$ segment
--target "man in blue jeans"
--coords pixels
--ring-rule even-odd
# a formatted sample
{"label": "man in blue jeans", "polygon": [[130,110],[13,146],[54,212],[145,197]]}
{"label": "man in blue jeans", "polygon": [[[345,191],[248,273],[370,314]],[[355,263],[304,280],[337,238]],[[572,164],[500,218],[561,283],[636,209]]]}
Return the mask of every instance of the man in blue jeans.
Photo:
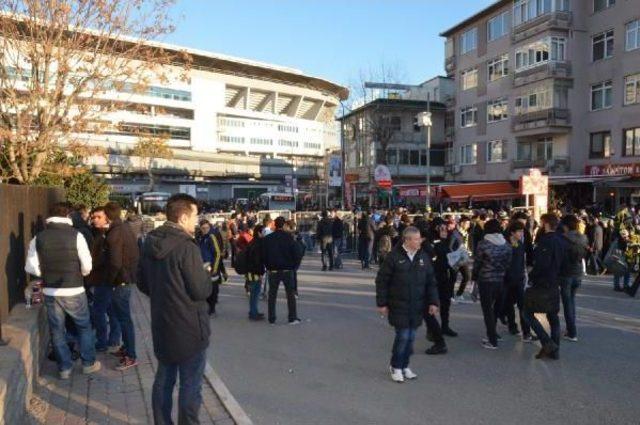
{"label": "man in blue jeans", "polygon": [[566,243],[566,260],[560,274],[560,283],[561,297],[566,325],[565,339],[574,342],[578,342],[576,326],[575,295],[577,290],[581,284],[582,277],[584,273],[583,264],[588,252],[588,240],[586,236],[578,232],[579,219],[574,215],[568,215],[562,218],[561,223],[563,230],[563,237]]}
{"label": "man in blue jeans", "polygon": [[178,423],[182,425],[199,424],[199,412],[202,402],[201,390],[204,370],[206,363],[206,350],[209,344],[210,329],[207,299],[213,291],[209,276],[202,259],[200,249],[194,238],[198,215],[197,201],[187,194],[177,194],[168,199],[166,209],[167,222],[149,233],[144,243],[138,285],[142,292],[150,296],[151,326],[154,352],[158,360],[158,365],[152,391],[152,406],[155,425],[173,424],[171,416],[173,392],[178,374],[180,375],[180,385],[178,399]]}
{"label": "man in blue jeans", "polygon": [[30,242],[25,271],[31,275],[42,277],[44,300],[60,377],[62,379],[69,379],[73,367],[73,363],[66,337],[65,322],[65,315],[69,316],[77,329],[84,375],[98,371],[102,366],[96,359],[87,298],[84,287],[83,277],[90,273],[92,266],[91,255],[85,239],[72,225],[67,204],[59,203],[52,206],[45,230],[39,233]]}

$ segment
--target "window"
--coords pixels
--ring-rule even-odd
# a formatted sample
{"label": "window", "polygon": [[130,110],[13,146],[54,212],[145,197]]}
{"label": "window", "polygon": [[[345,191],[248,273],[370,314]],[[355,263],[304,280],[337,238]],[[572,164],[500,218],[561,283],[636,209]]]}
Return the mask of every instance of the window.
{"label": "window", "polygon": [[386,153],[387,165],[397,165],[398,163],[398,150],[389,148]]}
{"label": "window", "polygon": [[566,56],[566,39],[561,37],[547,37],[516,50],[516,71],[522,71],[550,61],[564,61]]}
{"label": "window", "polygon": [[317,150],[321,149],[321,144],[319,143],[308,142],[304,142],[303,145],[305,149],[313,149]]}
{"label": "window", "polygon": [[514,27],[527,22],[547,13],[554,11],[569,11],[569,0],[515,0],[513,8]]}
{"label": "window", "polygon": [[252,138],[251,137],[250,142],[252,145],[264,145],[269,146],[273,144],[272,141],[272,139],[260,138]]}
{"label": "window", "polygon": [[590,158],[607,158],[611,156],[611,133],[607,131],[608,132],[598,132],[590,134]]}
{"label": "window", "polygon": [[502,140],[496,140],[494,141],[489,141],[487,144],[487,162],[492,163],[505,161],[507,159],[506,142]]}
{"label": "window", "polygon": [[553,158],[553,138],[544,138],[534,142],[522,142],[517,144],[517,160],[522,161],[546,161]]}
{"label": "window", "polygon": [[410,165],[414,165],[416,166],[420,165],[420,151],[418,150],[411,150],[410,153]]}
{"label": "window", "polygon": [[640,156],[640,127],[636,127],[638,128],[633,128],[624,130],[624,138],[623,142],[624,144],[623,148],[624,156]]}
{"label": "window", "polygon": [[515,113],[519,115],[540,110],[549,109],[552,105],[549,88],[540,88],[520,96],[515,99]]}
{"label": "window", "polygon": [[289,140],[280,139],[278,144],[280,145],[278,146],[289,147],[298,147],[298,142]]}
{"label": "window", "polygon": [[612,105],[612,83],[611,80],[596,84],[591,86],[591,110],[594,111],[610,108]]}
{"label": "window", "polygon": [[461,76],[462,86],[462,90],[467,90],[472,88],[477,87],[478,77],[478,73],[477,69],[473,69],[462,72]]}
{"label": "window", "polygon": [[399,164],[402,165],[409,165],[410,163],[410,159],[409,150],[399,150],[400,155],[400,159]]}
{"label": "window", "polygon": [[476,49],[477,45],[477,28],[472,29],[467,31],[460,36],[460,55],[465,54]]}
{"label": "window", "polygon": [[612,57],[614,49],[614,30],[612,29],[605,32],[600,33],[592,37],[592,60],[595,61],[603,59]]}
{"label": "window", "polygon": [[508,118],[508,102],[506,98],[500,98],[500,99],[489,101],[487,105],[487,122],[490,123],[504,120]]}
{"label": "window", "polygon": [[625,77],[625,97],[624,104],[628,105],[640,103],[640,73],[636,74]]}
{"label": "window", "polygon": [[626,24],[626,50],[629,51],[640,48],[640,19],[632,21]]}
{"label": "window", "polygon": [[171,139],[182,140],[190,140],[191,130],[189,127],[180,127],[163,125],[145,124],[125,122],[117,124],[116,130],[107,130],[105,134],[132,136],[166,136]]}
{"label": "window", "polygon": [[503,77],[507,76],[509,72],[508,66],[509,66],[509,58],[508,54],[504,54],[497,58],[488,62],[487,66],[488,68],[488,81],[494,81]]}
{"label": "window", "polygon": [[280,124],[278,126],[278,131],[283,132],[287,132],[298,133],[299,131],[298,127],[294,125],[290,125]]}
{"label": "window", "polygon": [[615,0],[594,0],[594,12],[598,12],[615,5]]}
{"label": "window", "polygon": [[240,144],[244,144],[244,137],[232,136],[222,135],[220,138],[221,142],[225,143]]}
{"label": "window", "polygon": [[396,132],[401,130],[401,117],[395,116],[390,118],[389,125],[389,130],[392,132]]}
{"label": "window", "polygon": [[504,12],[492,18],[488,21],[487,28],[487,33],[488,41],[492,41],[505,35],[509,34],[510,24],[510,18],[508,12]]}
{"label": "window", "polygon": [[477,160],[477,146],[476,142],[471,144],[460,146],[460,163],[463,165],[467,165],[476,164]]}
{"label": "window", "polygon": [[461,109],[461,127],[469,127],[477,125],[477,107],[466,107]]}

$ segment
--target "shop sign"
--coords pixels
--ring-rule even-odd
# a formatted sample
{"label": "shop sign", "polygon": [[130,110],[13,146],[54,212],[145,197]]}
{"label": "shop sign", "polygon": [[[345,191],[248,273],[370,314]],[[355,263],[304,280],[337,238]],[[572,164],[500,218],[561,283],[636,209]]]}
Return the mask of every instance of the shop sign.
{"label": "shop sign", "polygon": [[358,182],[360,178],[359,174],[345,174],[345,181],[351,183]]}
{"label": "shop sign", "polygon": [[636,175],[640,174],[640,164],[608,164],[604,165],[589,165],[585,166],[585,174],[591,176],[609,176],[632,175]]}
{"label": "shop sign", "polygon": [[520,193],[523,195],[546,195],[548,192],[548,176],[542,175],[540,169],[529,169],[529,175],[525,175],[521,176],[520,181]]}

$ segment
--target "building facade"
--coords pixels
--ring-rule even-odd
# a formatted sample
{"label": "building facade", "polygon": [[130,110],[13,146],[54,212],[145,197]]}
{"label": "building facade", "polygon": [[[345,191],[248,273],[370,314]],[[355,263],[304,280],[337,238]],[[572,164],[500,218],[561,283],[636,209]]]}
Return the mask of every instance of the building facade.
{"label": "building facade", "polygon": [[550,175],[552,184],[563,185],[582,182],[589,185],[591,201],[610,202],[612,193],[616,203],[629,200],[638,185],[632,182],[621,184],[614,182],[638,173],[632,169],[640,160],[640,134],[640,0],[500,0],[441,34],[446,39],[445,67],[448,75],[455,79],[457,90],[448,128],[447,179],[456,181],[515,180],[535,166]]}

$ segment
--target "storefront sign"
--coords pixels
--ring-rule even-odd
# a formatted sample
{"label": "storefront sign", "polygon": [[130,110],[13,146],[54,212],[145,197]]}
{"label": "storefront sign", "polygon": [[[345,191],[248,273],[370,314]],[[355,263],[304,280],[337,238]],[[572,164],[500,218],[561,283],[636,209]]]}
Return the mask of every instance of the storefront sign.
{"label": "storefront sign", "polygon": [[592,176],[609,176],[632,175],[636,175],[640,174],[640,164],[608,164],[604,165],[589,165],[585,166],[585,174]]}
{"label": "storefront sign", "polygon": [[336,155],[332,155],[329,159],[328,166],[328,185],[331,187],[342,187],[342,160],[340,156]]}
{"label": "storefront sign", "polygon": [[351,183],[358,182],[359,180],[359,174],[345,174],[345,181]]}
{"label": "storefront sign", "polygon": [[548,195],[548,176],[542,175],[539,169],[529,169],[529,175],[525,175],[521,176],[520,185],[520,193],[523,195]]}
{"label": "storefront sign", "polygon": [[387,181],[391,181],[391,174],[389,168],[385,165],[379,164],[381,165],[376,166],[374,173],[374,178],[376,182]]}

